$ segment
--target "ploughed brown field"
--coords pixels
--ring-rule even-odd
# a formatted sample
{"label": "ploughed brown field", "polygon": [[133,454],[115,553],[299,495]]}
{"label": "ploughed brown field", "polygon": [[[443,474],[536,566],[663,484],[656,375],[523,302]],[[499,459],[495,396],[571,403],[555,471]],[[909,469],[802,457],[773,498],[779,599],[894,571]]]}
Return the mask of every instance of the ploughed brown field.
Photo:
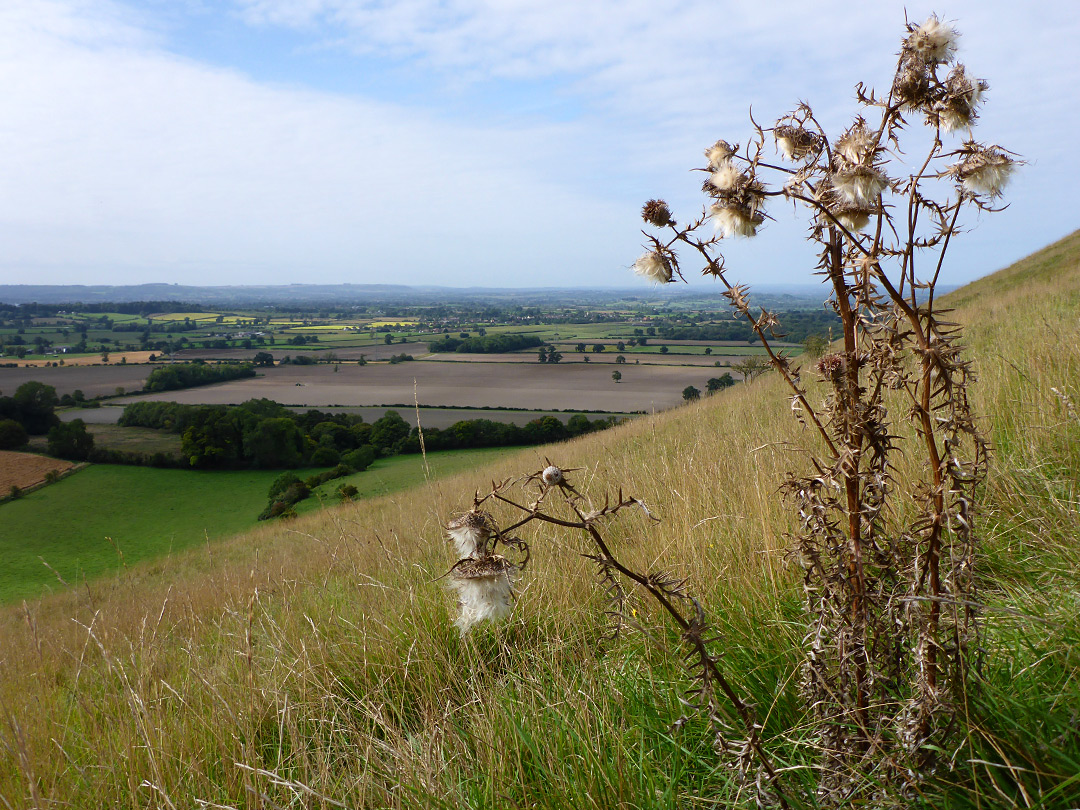
{"label": "ploughed brown field", "polygon": [[0,451],[0,494],[7,495],[13,486],[25,489],[44,481],[47,473],[54,470],[62,473],[75,465],[69,462],[29,453],[9,451]]}
{"label": "ploughed brown field", "polygon": [[[707,378],[720,375],[727,369],[668,365],[581,363],[551,365],[535,363],[465,363],[413,361],[396,364],[340,365],[336,373],[333,366],[286,366],[263,369],[260,377],[115,401],[120,403],[153,399],[194,404],[236,404],[252,398],[267,398],[283,404],[313,407],[407,405],[416,399],[422,405],[609,411],[656,411],[681,403],[683,389],[690,384],[704,392]],[[610,378],[616,367],[623,376],[618,384]]]}
{"label": "ploughed brown field", "polygon": [[156,365],[146,364],[133,364],[129,360],[129,364],[87,365],[68,365],[53,367],[0,368],[0,394],[13,395],[18,387],[27,381],[37,381],[54,387],[58,395],[71,394],[76,390],[82,390],[87,398],[103,395],[113,395],[119,386],[128,391],[142,390],[147,378]]}

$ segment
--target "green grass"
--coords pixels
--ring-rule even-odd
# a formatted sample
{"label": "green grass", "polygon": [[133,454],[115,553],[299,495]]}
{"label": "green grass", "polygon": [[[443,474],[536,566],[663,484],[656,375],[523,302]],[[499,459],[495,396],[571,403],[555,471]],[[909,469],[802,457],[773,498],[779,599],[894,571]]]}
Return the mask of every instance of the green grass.
{"label": "green grass", "polygon": [[[118,547],[127,565],[158,558],[256,527],[258,515],[266,505],[269,485],[281,474],[281,470],[224,472],[162,469],[115,465],[96,465],[0,507],[0,604],[39,595],[47,588],[62,588],[58,576],[71,585],[117,571],[122,565]],[[308,513],[338,502],[337,487],[346,482],[357,486],[360,499],[401,491],[426,480],[423,457],[407,455],[377,460],[368,471],[329,482],[316,490],[313,497],[297,505],[298,513]],[[516,450],[497,448],[471,451],[452,451],[429,455],[428,468],[433,479],[496,460]],[[307,477],[318,470],[298,470],[299,477]]]}
{"label": "green grass", "polygon": [[427,455],[427,470],[422,455],[402,455],[377,460],[366,471],[328,482],[315,489],[310,498],[297,504],[295,510],[300,514],[315,511],[324,504],[339,503],[337,489],[344,484],[353,484],[359,491],[357,499],[370,498],[402,491],[425,481],[429,474],[432,479],[457,473],[482,465],[488,464],[518,452],[520,448],[486,448],[475,450],[451,450]]}
{"label": "green grass", "polygon": [[122,565],[116,549],[106,538],[112,538],[128,565],[161,556],[250,528],[266,502],[266,492],[279,471],[221,472],[159,469],[113,465],[96,465],[1,507],[0,552],[6,564],[0,569],[0,603],[40,594],[45,586],[62,587],[42,559],[70,584],[116,571]]}

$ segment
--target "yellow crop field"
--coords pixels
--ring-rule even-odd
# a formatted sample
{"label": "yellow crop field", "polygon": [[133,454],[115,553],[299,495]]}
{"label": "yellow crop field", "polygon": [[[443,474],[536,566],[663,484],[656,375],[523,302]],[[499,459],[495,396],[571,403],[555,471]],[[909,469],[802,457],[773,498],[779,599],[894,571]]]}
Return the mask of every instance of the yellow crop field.
{"label": "yellow crop field", "polygon": [[385,320],[383,321],[373,321],[365,325],[369,328],[377,328],[387,326],[416,326],[419,322],[415,320],[401,320],[391,321]]}

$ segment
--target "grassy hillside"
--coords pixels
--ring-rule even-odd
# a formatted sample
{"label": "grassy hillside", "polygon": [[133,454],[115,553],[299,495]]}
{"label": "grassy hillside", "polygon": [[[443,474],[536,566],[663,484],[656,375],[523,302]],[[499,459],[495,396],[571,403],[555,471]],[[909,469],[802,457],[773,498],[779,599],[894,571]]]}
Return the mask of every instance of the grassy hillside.
{"label": "grassy hillside", "polygon": [[[283,471],[212,471],[165,469],[112,465],[92,465],[84,471],[4,505],[0,520],[0,604],[40,596],[46,591],[79,584],[142,562],[164,571],[167,556],[253,528],[266,504],[269,486]],[[327,483],[313,490],[312,497],[297,504],[299,514],[313,512],[339,500],[335,491],[343,482],[357,486],[359,500],[404,490],[429,476],[438,477],[478,466],[511,452],[503,448],[442,452],[429,456],[427,470],[421,456],[399,456],[377,460],[369,470]],[[298,470],[301,478],[321,470]]]}
{"label": "grassy hillside", "polygon": [[[791,519],[776,494],[783,473],[803,463],[796,448],[809,437],[793,422],[784,389],[769,375],[701,402],[560,446],[528,451],[400,493],[257,529],[222,545],[172,557],[167,567],[144,568],[0,613],[0,794],[12,808],[68,802],[81,807],[642,807],[753,806],[753,797],[716,760],[704,725],[694,718],[677,734],[671,731],[686,682],[663,621],[646,602],[636,605],[636,617],[648,630],[602,647],[603,602],[581,539],[561,530],[527,532],[534,553],[511,620],[461,638],[451,624],[452,600],[438,580],[453,560],[441,526],[493,480],[537,471],[545,454],[563,467],[583,467],[573,478],[594,502],[617,490],[643,498],[663,522],[653,526],[641,515],[613,525],[609,538],[627,562],[688,576],[722,633],[723,666],[766,719],[765,737],[783,758],[787,740],[803,734],[798,697],[801,584],[783,559]],[[1080,549],[1080,233],[953,296],[981,376],[974,395],[997,450],[983,514],[982,599],[988,604],[981,680],[964,712],[970,733],[953,766],[911,800],[941,807],[1074,807],[1080,805]],[[791,780],[809,782],[813,773],[790,760]]]}

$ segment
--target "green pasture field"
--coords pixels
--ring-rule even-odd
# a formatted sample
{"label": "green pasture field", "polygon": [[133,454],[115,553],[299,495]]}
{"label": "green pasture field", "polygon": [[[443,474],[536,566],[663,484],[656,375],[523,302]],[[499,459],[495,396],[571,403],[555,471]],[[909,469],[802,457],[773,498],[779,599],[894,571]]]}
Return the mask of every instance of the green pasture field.
{"label": "green pasture field", "polygon": [[503,457],[517,453],[522,449],[515,447],[468,450],[452,450],[429,454],[426,460],[420,455],[403,455],[377,460],[368,470],[328,482],[313,490],[311,498],[296,504],[295,510],[300,514],[315,511],[325,504],[339,503],[338,488],[345,484],[351,484],[359,490],[356,499],[375,497],[405,490],[425,481],[429,474],[432,479],[457,473],[496,461]]}
{"label": "green pasture field", "polygon": [[[0,507],[0,604],[41,595],[47,589],[63,588],[58,576],[70,585],[119,571],[122,567],[158,558],[253,528],[266,502],[270,484],[283,472],[279,470],[225,472],[164,469],[116,465],[93,465],[82,471]],[[324,484],[311,499],[298,504],[297,512],[313,512],[325,504],[339,503],[336,488],[346,481],[360,489],[359,499],[407,489],[426,480],[423,457],[409,455],[377,460],[368,471]],[[494,448],[470,451],[450,451],[427,456],[431,477],[437,477],[488,463],[517,449]],[[298,470],[297,475],[304,478],[320,470]]]}

